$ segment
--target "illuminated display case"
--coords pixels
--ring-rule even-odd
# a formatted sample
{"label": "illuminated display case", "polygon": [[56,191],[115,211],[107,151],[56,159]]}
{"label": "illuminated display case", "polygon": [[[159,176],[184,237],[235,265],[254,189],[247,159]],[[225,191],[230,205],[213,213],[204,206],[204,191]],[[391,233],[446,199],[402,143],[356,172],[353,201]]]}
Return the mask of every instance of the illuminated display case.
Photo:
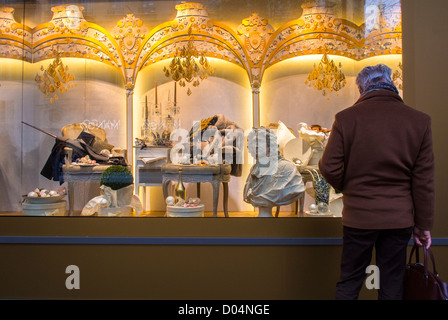
{"label": "illuminated display case", "polygon": [[[87,128],[95,126],[103,129],[108,145],[125,151],[128,163],[136,176],[135,143],[144,136],[142,129],[149,119],[154,134],[162,134],[169,118],[171,131],[176,128],[189,131],[194,123],[220,114],[246,132],[254,127],[272,127],[277,134],[280,150],[289,160],[309,163],[311,147],[299,130],[301,123],[330,128],[335,113],[353,103],[358,96],[354,81],[357,71],[370,64],[385,63],[394,70],[397,86],[401,87],[401,7],[399,1],[276,1],[260,2],[210,1],[197,3],[178,1],[83,1],[78,3],[62,1],[43,1],[20,4],[6,2],[0,10],[0,50],[2,135],[5,148],[1,155],[2,198],[0,212],[7,214],[20,214],[22,196],[37,188],[59,189],[61,183],[44,177],[41,173],[53,150],[56,139],[27,125],[31,125],[60,137],[62,128],[76,122]],[[253,162],[244,144],[239,175],[232,176],[229,182],[228,209],[232,216],[257,216],[256,209],[243,200],[243,188]],[[150,187],[147,193],[136,187],[136,194],[145,205],[142,216],[160,216],[166,209],[161,187]],[[76,183],[69,186],[76,199],[71,199],[74,215],[79,215],[85,204],[99,193],[98,178],[92,183]],[[212,188],[204,186],[200,197],[207,213],[212,211]],[[305,212],[315,201],[312,179],[308,179],[304,202]],[[196,55],[198,64],[176,70],[176,59],[192,59]],[[341,197],[332,193],[331,206],[334,216],[340,216]],[[279,207],[279,217],[296,216],[294,204]],[[196,187],[187,187],[187,197],[195,197]],[[316,167],[317,157],[311,165]],[[219,211],[224,211],[220,202]]]}

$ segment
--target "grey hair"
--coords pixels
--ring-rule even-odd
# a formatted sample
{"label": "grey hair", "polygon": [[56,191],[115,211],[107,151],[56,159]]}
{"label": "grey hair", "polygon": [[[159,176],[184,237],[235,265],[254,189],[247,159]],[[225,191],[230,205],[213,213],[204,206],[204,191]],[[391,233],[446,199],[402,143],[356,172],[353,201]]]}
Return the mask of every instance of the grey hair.
{"label": "grey hair", "polygon": [[379,64],[375,66],[369,66],[360,71],[356,79],[356,83],[360,90],[362,92],[366,91],[367,88],[372,85],[380,82],[384,82],[389,84],[393,84],[391,79],[391,75],[392,69],[387,66],[383,64]]}

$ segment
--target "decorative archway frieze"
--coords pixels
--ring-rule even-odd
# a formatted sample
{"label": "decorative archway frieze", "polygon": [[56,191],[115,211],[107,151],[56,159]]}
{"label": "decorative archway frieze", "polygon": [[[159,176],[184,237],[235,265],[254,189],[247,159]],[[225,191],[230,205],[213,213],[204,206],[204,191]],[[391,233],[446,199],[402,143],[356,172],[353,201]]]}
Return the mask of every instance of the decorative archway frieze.
{"label": "decorative archway frieze", "polygon": [[358,61],[377,55],[402,54],[401,15],[401,9],[398,3],[382,12],[378,9],[371,25],[365,23],[359,26],[350,21],[335,16],[333,8],[335,4],[330,1],[322,1],[316,0],[307,2],[302,5],[303,13],[299,19],[291,21],[283,25],[273,34],[265,51],[261,73],[274,64],[294,57],[315,54],[322,54],[326,52],[333,55],[342,56]]}
{"label": "decorative archway frieze", "polygon": [[233,31],[225,25],[209,19],[208,15],[201,4],[193,3],[186,3],[175,6],[178,12],[177,16],[174,20],[156,27],[150,36],[145,42],[138,58],[137,71],[157,62],[173,58],[176,51],[186,44],[190,38],[188,31],[191,27],[191,34],[195,47],[206,56],[224,60],[238,65],[247,70],[249,69],[245,52],[241,41]]}
{"label": "decorative archway frieze", "polygon": [[57,49],[62,57],[73,57],[94,60],[114,66],[121,72],[127,89],[133,89],[139,71],[157,62],[173,58],[177,48],[182,47],[188,40],[188,30],[191,26],[193,39],[196,48],[207,56],[231,62],[245,69],[251,86],[256,88],[261,86],[263,75],[267,68],[279,62],[299,56],[327,53],[347,57],[357,61],[376,55],[402,54],[401,35],[401,9],[399,4],[386,8],[372,7],[366,9],[366,23],[359,26],[350,21],[334,16],[334,4],[330,1],[313,0],[302,3],[303,15],[297,19],[286,23],[276,30],[269,24],[268,20],[255,13],[244,19],[236,31],[218,21],[210,20],[204,6],[198,3],[184,3],[176,6],[177,15],[174,19],[149,30],[141,19],[130,14],[121,19],[110,32],[101,27],[84,19],[81,6],[73,5],[64,5],[52,7],[53,17],[51,21],[31,28],[18,23],[13,19],[14,8],[0,8],[0,57],[24,60],[33,63],[54,57],[53,50]]}
{"label": "decorative archway frieze", "polygon": [[26,26],[15,21],[13,14],[14,14],[14,9],[9,7],[0,7],[0,57],[22,60],[32,63],[33,55],[32,39],[33,33],[33,29]]}
{"label": "decorative archway frieze", "polygon": [[61,57],[83,58],[97,61],[111,65],[124,72],[124,57],[119,51],[119,44],[108,31],[101,27],[85,20],[82,14],[83,8],[79,6],[71,5],[62,5],[52,8],[53,13],[53,17],[51,21],[37,26],[33,29],[32,50],[34,63],[47,59],[54,58],[53,50],[57,50]]}

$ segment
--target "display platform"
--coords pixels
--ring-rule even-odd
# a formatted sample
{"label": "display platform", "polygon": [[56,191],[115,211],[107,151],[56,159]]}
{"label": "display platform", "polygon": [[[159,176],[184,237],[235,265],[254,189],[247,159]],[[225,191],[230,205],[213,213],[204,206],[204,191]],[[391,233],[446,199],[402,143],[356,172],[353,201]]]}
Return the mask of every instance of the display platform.
{"label": "display platform", "polygon": [[194,218],[170,219],[156,214],[152,217],[86,217],[82,216],[46,217],[37,217],[21,215],[1,217],[2,221],[0,225],[0,237],[35,237],[52,237],[55,242],[66,237],[88,237],[92,239],[98,239],[102,237],[117,238],[117,242],[130,238],[183,238],[187,237],[220,238],[233,238],[248,239],[252,238],[275,239],[283,239],[287,242],[297,238],[318,239],[339,239],[341,235],[341,220],[337,218],[316,218],[312,217],[304,218],[293,217],[277,218],[256,218],[251,217],[225,218],[222,212],[216,217],[211,216],[211,212],[205,212],[202,219]]}

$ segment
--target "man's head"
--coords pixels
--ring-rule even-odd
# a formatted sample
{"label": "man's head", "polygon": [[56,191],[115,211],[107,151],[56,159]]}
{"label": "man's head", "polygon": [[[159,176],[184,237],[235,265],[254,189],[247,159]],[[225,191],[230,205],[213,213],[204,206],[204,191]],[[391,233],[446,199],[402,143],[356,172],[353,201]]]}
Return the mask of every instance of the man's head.
{"label": "man's head", "polygon": [[369,66],[360,71],[356,79],[356,83],[358,87],[360,94],[366,91],[369,86],[382,82],[384,82],[393,85],[391,78],[391,74],[392,70],[387,66],[383,64],[379,64],[375,66]]}

